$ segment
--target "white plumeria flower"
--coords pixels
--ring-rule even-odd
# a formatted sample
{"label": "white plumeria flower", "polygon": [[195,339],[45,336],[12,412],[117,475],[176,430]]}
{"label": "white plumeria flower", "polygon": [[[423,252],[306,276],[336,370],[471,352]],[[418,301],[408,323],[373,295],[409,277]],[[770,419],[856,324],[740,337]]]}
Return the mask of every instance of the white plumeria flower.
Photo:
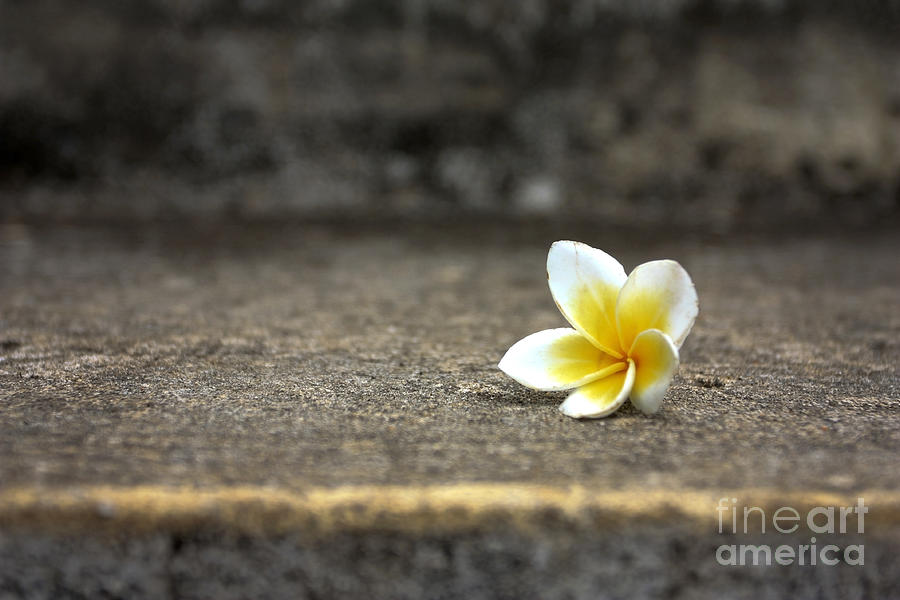
{"label": "white plumeria flower", "polygon": [[656,413],[678,367],[678,350],[690,331],[698,313],[698,298],[692,281],[680,264],[671,260],[651,261],[638,266],[626,277],[624,269],[618,261],[604,252],[579,242],[558,240],[550,248],[547,263],[549,285],[553,298],[566,320],[574,327],[544,330],[524,338],[510,348],[497,366],[507,374],[526,387],[544,391],[574,390],[560,406],[562,413],[574,418],[597,418],[609,415],[621,406],[627,398],[644,413]]}

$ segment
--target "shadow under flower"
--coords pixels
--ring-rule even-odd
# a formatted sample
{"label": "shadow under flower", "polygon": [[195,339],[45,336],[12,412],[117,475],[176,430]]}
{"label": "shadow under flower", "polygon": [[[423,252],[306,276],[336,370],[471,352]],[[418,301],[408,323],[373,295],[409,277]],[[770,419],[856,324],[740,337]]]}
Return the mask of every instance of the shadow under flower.
{"label": "shadow under flower", "polygon": [[[529,407],[542,410],[548,408],[557,409],[571,391],[546,392],[519,387],[511,389],[498,389],[478,391],[472,395],[472,399],[486,406],[509,407]],[[566,417],[560,413],[560,417],[564,417],[568,421],[586,423],[611,422],[622,422],[646,419],[650,421],[658,420],[662,416],[663,412],[653,415],[647,415],[642,412],[629,401],[626,401],[617,411],[603,418],[595,418],[573,419]]]}
{"label": "shadow under flower", "polygon": [[491,404],[507,406],[533,406],[538,407],[557,406],[566,398],[567,392],[545,392],[519,387],[515,389],[505,389],[486,391],[480,391],[473,394],[474,398],[486,404]]}

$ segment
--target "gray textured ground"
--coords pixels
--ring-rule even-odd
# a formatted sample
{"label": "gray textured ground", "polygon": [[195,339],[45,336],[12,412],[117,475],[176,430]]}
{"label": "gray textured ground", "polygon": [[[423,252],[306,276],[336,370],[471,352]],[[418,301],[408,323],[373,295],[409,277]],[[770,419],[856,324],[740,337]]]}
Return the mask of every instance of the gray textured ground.
{"label": "gray textured ground", "polygon": [[[900,393],[900,273],[896,230],[849,236],[830,234],[763,238],[651,235],[576,227],[509,223],[381,228],[312,226],[275,228],[69,229],[4,226],[0,232],[0,481],[4,490],[37,490],[48,497],[92,487],[230,490],[244,486],[293,492],[357,485],[430,486],[475,483],[656,491],[758,489],[801,494],[831,492],[850,498],[866,490],[899,491]],[[94,585],[121,597],[169,593],[186,597],[221,597],[214,586],[233,579],[237,597],[252,596],[260,580],[295,587],[303,597],[355,596],[444,597],[455,595],[527,597],[543,587],[546,597],[713,596],[734,583],[754,597],[867,597],[900,595],[896,566],[885,558],[897,552],[897,519],[881,514],[886,529],[871,531],[872,562],[865,570],[722,570],[712,562],[714,509],[701,531],[671,521],[648,531],[636,521],[615,533],[601,524],[570,530],[535,512],[536,533],[486,527],[438,533],[380,533],[377,516],[367,529],[321,541],[229,532],[227,518],[212,528],[182,523],[177,536],[152,520],[134,537],[64,537],[73,524],[40,504],[22,513],[0,505],[0,555],[10,566],[0,578],[0,597],[60,595]],[[660,413],[649,418],[628,407],[606,420],[577,422],[556,411],[563,395],[529,392],[494,367],[508,346],[528,333],[563,324],[546,287],[544,264],[548,244],[559,237],[579,239],[612,252],[629,268],[653,258],[677,258],[693,276],[700,296],[701,316],[683,348],[682,367]],[[132,594],[115,587],[132,577]]]}
{"label": "gray textured ground", "polygon": [[365,232],[319,229],[122,232],[4,228],[2,294],[3,341],[2,386],[4,396],[0,478],[9,485],[95,483],[269,483],[291,487],[345,483],[424,483],[480,480],[590,483],[605,486],[642,485],[896,487],[897,408],[900,271],[895,263],[899,245],[893,236],[723,241],[659,240],[598,235],[581,237],[616,254],[628,268],[659,256],[678,259],[691,272],[700,294],[701,316],[683,351],[681,371],[660,414],[649,418],[629,409],[603,421],[575,422],[555,410],[563,395],[527,391],[494,366],[510,344],[534,331],[564,324],[547,291],[544,264],[549,242],[565,233],[459,226],[452,234],[440,230]]}

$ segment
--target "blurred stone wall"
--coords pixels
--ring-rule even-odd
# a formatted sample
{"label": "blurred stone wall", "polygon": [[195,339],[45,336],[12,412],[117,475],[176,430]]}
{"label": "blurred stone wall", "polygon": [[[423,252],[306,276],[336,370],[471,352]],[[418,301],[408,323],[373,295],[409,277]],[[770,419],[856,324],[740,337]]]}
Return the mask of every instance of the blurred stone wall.
{"label": "blurred stone wall", "polygon": [[0,0],[0,220],[273,219],[320,217],[430,217],[469,213],[497,216],[563,216],[634,225],[672,225],[729,230],[745,226],[824,221],[871,224],[900,213],[900,2],[885,0],[852,3],[773,0],[543,0],[458,2],[451,0],[312,0]]}

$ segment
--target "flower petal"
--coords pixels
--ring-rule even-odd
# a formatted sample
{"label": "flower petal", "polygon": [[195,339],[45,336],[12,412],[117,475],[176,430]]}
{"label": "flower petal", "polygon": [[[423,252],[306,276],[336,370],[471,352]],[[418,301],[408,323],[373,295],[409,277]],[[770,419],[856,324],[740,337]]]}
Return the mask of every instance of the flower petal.
{"label": "flower petal", "polygon": [[646,329],[659,329],[672,339],[676,347],[680,347],[693,325],[699,310],[697,294],[689,275],[677,262],[670,260],[659,260],[645,263],[635,268],[628,277],[619,294],[616,306],[616,317],[620,342],[623,349],[630,348],[637,335]]}
{"label": "flower petal", "polygon": [[565,400],[558,409],[566,415],[575,418],[599,418],[609,415],[621,406],[628,397],[633,385],[635,376],[635,367],[633,362],[629,360],[627,370],[610,375],[580,387]]}
{"label": "flower petal", "polygon": [[634,362],[636,369],[635,379],[630,396],[631,402],[644,413],[651,414],[657,411],[676,371],[679,363],[678,351],[670,337],[659,330],[650,329],[640,333],[635,339],[629,353],[629,358]]}
{"label": "flower petal", "polygon": [[616,331],[615,308],[619,291],[626,279],[624,268],[618,261],[604,252],[579,242],[567,241],[558,241],[553,243],[548,254],[547,266],[549,285],[554,300],[568,322],[597,347],[611,355],[620,358],[624,358]]}
{"label": "flower petal", "polygon": [[627,368],[624,361],[615,359],[595,347],[577,331],[567,328],[561,328],[541,331],[526,337],[512,346],[503,357],[498,366],[501,370],[520,383],[531,388],[546,391],[570,389]]}

